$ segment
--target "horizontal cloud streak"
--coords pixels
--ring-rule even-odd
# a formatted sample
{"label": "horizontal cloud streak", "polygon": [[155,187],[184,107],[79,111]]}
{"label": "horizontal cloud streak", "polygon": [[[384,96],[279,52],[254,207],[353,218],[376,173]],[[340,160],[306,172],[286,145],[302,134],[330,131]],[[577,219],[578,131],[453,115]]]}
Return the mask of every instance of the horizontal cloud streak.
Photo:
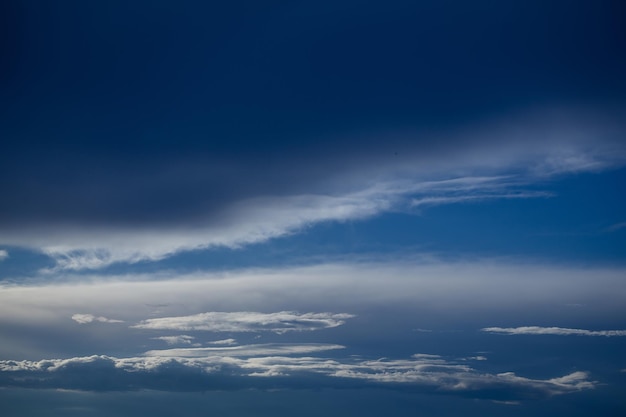
{"label": "horizontal cloud streak", "polygon": [[313,343],[307,344],[264,344],[223,347],[183,348],[160,350],[152,350],[144,353],[145,356],[164,358],[187,358],[200,357],[200,358],[212,356],[247,357],[258,356],[281,355],[304,354],[345,348],[341,345]]}
{"label": "horizontal cloud streak", "polygon": [[195,338],[193,336],[185,335],[179,335],[175,336],[164,336],[152,338],[156,340],[161,340],[165,342],[169,345],[186,344],[188,345],[192,343],[192,342]]}
{"label": "horizontal cloud streak", "polygon": [[[0,361],[0,383],[5,386],[87,389],[109,389],[122,390],[148,388],[152,389],[183,390],[232,389],[248,387],[265,388],[288,387],[293,389],[300,387],[393,386],[427,392],[433,390],[449,394],[470,395],[480,398],[489,398],[496,393],[497,399],[530,399],[570,393],[593,388],[597,384],[590,380],[585,372],[576,372],[560,377],[543,380],[520,377],[510,372],[494,374],[481,372],[462,364],[432,355],[415,355],[409,359],[387,360],[352,360],[294,356],[256,356],[245,358],[229,355],[224,348],[221,355],[204,355],[200,357],[158,356],[119,358],[104,356],[95,356],[35,361]],[[310,346],[299,349],[295,346],[293,352],[306,351]],[[256,353],[263,354],[264,349],[260,348]]]}
{"label": "horizontal cloud streak", "polygon": [[340,326],[345,323],[346,319],[353,318],[354,315],[344,313],[340,314],[328,313],[301,313],[286,311],[272,313],[244,312],[208,312],[188,316],[156,318],[146,320],[130,327],[141,329],[166,330],[226,332],[268,332],[283,333],[293,331],[309,331]]}
{"label": "horizontal cloud streak", "polygon": [[509,328],[495,327],[491,327],[480,329],[484,332],[512,335],[559,335],[566,336],[570,335],[587,336],[599,336],[603,337],[626,336],[626,330],[592,330],[552,327],[526,326],[521,327]]}
{"label": "horizontal cloud streak", "polygon": [[94,321],[106,323],[121,323],[124,321],[120,320],[112,319],[101,316],[95,316],[91,314],[80,314],[79,313],[72,315],[71,319],[80,324],[84,324],[94,322]]}

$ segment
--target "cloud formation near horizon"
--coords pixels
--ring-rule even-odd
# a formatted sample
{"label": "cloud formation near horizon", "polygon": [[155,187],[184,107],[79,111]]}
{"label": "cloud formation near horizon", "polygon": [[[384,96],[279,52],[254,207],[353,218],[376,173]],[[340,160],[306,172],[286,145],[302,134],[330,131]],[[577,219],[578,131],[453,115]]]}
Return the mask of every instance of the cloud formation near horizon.
{"label": "cloud formation near horizon", "polygon": [[484,332],[512,335],[556,335],[567,336],[571,335],[584,336],[590,336],[613,337],[626,336],[626,330],[592,330],[568,328],[552,327],[526,326],[509,328],[495,327],[491,327],[480,329]]}
{"label": "cloud formation near horizon", "polygon": [[[243,356],[230,354],[228,348],[215,351],[213,355],[183,356],[174,355],[119,358],[99,355],[66,359],[55,359],[36,361],[0,361],[0,384],[32,388],[57,388],[87,390],[125,390],[144,389],[194,391],[252,388],[366,387],[391,385],[426,392],[434,391],[455,395],[471,395],[476,398],[512,399],[510,400],[541,398],[595,388],[596,383],[584,372],[575,372],[559,377],[542,380],[521,377],[511,372],[492,374],[434,355],[415,355],[411,358],[391,360],[387,359],[371,360],[336,359],[302,356],[265,355],[279,352],[289,347],[289,354],[311,352],[311,346],[292,346],[277,346],[278,350],[251,346]],[[338,347],[320,345],[319,350],[335,349]],[[171,380],[177,380],[176,386],[172,386]]]}

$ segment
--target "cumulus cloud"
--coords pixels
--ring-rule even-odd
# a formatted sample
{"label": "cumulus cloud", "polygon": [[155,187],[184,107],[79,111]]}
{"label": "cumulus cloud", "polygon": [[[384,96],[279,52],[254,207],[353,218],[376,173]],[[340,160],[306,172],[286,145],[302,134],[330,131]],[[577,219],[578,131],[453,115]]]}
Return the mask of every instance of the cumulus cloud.
{"label": "cumulus cloud", "polygon": [[251,346],[246,355],[234,355],[227,349],[217,350],[200,355],[177,356],[174,349],[171,355],[149,355],[141,357],[116,358],[105,355],[35,361],[0,361],[0,384],[13,386],[85,389],[116,389],[121,390],[144,388],[167,390],[188,390],[231,389],[247,387],[266,388],[389,386],[407,387],[418,391],[431,391],[501,400],[512,400],[547,397],[594,388],[596,384],[585,372],[575,372],[559,377],[542,380],[522,377],[510,372],[486,373],[436,355],[415,355],[407,359],[387,359],[371,360],[337,359],[306,356],[281,356],[278,352],[292,354],[339,348],[332,345],[295,345],[290,348],[285,345],[270,346]]}
{"label": "cumulus cloud", "polygon": [[587,336],[599,336],[603,337],[626,336],[626,330],[592,330],[568,328],[552,327],[526,326],[512,328],[492,327],[480,329],[484,332],[512,335],[559,335],[566,336],[570,335]]}
{"label": "cumulus cloud", "polygon": [[1,261],[9,257],[8,251],[1,249],[0,250],[0,261]]}
{"label": "cumulus cloud", "polygon": [[130,327],[142,329],[188,331],[192,330],[220,332],[261,332],[266,331],[278,333],[284,333],[292,331],[308,331],[336,327],[344,324],[346,319],[354,317],[354,315],[343,313],[338,314],[332,313],[300,313],[287,311],[272,313],[246,312],[208,312],[188,316],[155,318],[146,320]]}
{"label": "cumulus cloud", "polygon": [[124,321],[120,320],[112,319],[101,316],[97,316],[90,314],[82,314],[79,313],[72,315],[71,319],[78,323],[83,324],[94,322],[94,321],[106,323],[121,323]]}

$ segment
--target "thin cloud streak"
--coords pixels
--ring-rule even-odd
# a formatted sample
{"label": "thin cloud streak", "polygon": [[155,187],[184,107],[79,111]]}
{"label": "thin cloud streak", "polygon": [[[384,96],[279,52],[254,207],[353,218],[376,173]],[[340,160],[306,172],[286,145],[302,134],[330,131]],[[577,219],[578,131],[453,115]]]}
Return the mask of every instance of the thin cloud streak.
{"label": "thin cloud streak", "polygon": [[617,337],[626,336],[626,330],[593,330],[553,327],[524,326],[522,327],[509,328],[495,327],[491,327],[480,329],[484,332],[512,335],[552,335],[567,336],[571,335],[582,336],[611,337]]}
{"label": "thin cloud streak", "polygon": [[320,329],[337,327],[345,323],[346,319],[355,317],[354,315],[345,313],[338,314],[330,313],[300,313],[289,311],[283,311],[274,313],[244,312],[208,312],[188,316],[155,318],[146,320],[130,327],[138,329],[165,330],[196,331],[225,332],[273,332],[279,334],[296,331],[311,331]]}
{"label": "thin cloud streak", "polygon": [[151,338],[157,340],[161,340],[165,342],[169,345],[179,345],[183,344],[186,345],[190,345],[195,338],[195,337],[187,335],[179,335],[175,336],[163,336]]}

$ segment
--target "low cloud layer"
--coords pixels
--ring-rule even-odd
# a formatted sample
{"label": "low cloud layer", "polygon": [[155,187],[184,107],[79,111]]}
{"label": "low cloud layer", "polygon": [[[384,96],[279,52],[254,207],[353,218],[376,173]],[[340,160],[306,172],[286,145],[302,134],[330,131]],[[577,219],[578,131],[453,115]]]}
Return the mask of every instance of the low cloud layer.
{"label": "low cloud layer", "polygon": [[208,312],[188,316],[155,318],[146,320],[130,327],[140,329],[165,330],[227,332],[269,332],[282,333],[294,331],[308,331],[336,327],[344,324],[346,319],[353,318],[354,315],[343,313],[339,314],[329,313],[301,313],[286,311],[272,313],[244,312]]}
{"label": "low cloud layer", "polygon": [[[596,385],[585,372],[576,372],[559,377],[542,380],[522,377],[510,372],[495,374],[477,370],[469,366],[434,355],[416,355],[407,359],[354,360],[301,356],[284,356],[287,348],[290,354],[316,351],[315,346],[304,345],[269,347],[241,347],[248,355],[233,355],[226,349],[197,357],[148,355],[144,357],[117,358],[108,356],[95,356],[35,361],[0,361],[0,381],[3,386],[97,390],[163,389],[185,391],[196,391],[247,388],[282,388],[391,386],[425,392],[435,391],[444,393],[502,400],[532,399],[576,392],[592,388]],[[333,349],[338,347],[319,345],[319,350]]]}
{"label": "low cloud layer", "polygon": [[626,336],[626,330],[592,330],[568,328],[552,327],[526,326],[521,327],[509,328],[495,327],[491,327],[480,329],[484,332],[512,335],[556,335],[567,336],[571,335],[584,336],[594,336],[607,337]]}

